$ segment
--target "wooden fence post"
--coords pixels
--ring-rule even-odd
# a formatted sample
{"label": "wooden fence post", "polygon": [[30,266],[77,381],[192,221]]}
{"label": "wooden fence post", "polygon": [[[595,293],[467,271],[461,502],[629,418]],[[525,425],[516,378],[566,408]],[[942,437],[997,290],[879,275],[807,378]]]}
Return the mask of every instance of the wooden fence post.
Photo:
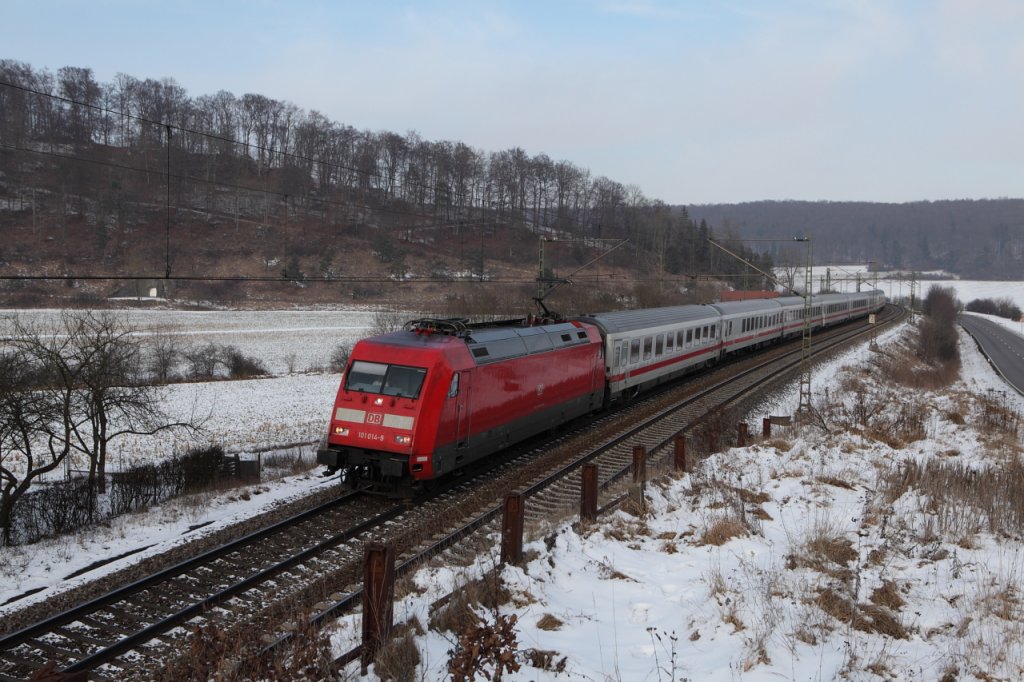
{"label": "wooden fence post", "polygon": [[646,481],[646,449],[641,444],[633,447],[633,463],[632,468],[633,482],[641,484]]}
{"label": "wooden fence post", "polygon": [[588,463],[583,465],[581,479],[581,496],[580,519],[585,522],[592,522],[596,520],[597,514],[598,485],[598,471],[596,463]]}
{"label": "wooden fence post", "polygon": [[675,436],[674,443],[674,467],[677,472],[683,472],[687,471],[686,447],[684,435],[680,433]]}
{"label": "wooden fence post", "polygon": [[361,670],[365,675],[378,650],[389,638],[393,623],[393,605],[395,574],[395,552],[392,544],[370,543],[365,547],[364,558],[363,609],[362,624]]}
{"label": "wooden fence post", "polygon": [[523,497],[521,493],[515,492],[509,494],[506,498],[504,506],[501,555],[501,563],[517,565],[521,562],[522,558],[524,515]]}

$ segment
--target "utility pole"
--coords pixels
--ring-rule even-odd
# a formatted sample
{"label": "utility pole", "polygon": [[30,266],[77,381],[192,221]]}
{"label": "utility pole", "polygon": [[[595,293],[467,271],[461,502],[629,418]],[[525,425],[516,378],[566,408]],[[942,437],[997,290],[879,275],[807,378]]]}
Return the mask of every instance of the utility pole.
{"label": "utility pole", "polygon": [[910,320],[913,324],[915,320],[915,297],[917,284],[916,277],[916,272],[912,271],[910,281],[910,308],[911,316]]}
{"label": "utility pole", "polygon": [[812,314],[813,310],[811,290],[813,285],[812,266],[812,244],[810,236],[794,238],[794,241],[804,241],[807,245],[807,252],[805,270],[804,307],[804,315],[801,345],[801,372],[799,392],[799,404],[797,410],[797,415],[809,416],[812,410],[811,367],[811,350]]}
{"label": "utility pole", "polygon": [[628,239],[596,239],[587,241],[602,242],[607,242],[611,241],[618,242],[606,251],[570,273],[569,278],[563,278],[547,277],[545,270],[544,245],[546,241],[552,243],[563,242],[571,243],[578,240],[563,240],[540,236],[539,244],[539,255],[538,290],[537,295],[534,299],[543,311],[545,317],[560,317],[557,313],[553,314],[549,311],[544,303],[544,298],[560,285],[572,283],[571,277],[603,258],[619,247],[627,243]]}

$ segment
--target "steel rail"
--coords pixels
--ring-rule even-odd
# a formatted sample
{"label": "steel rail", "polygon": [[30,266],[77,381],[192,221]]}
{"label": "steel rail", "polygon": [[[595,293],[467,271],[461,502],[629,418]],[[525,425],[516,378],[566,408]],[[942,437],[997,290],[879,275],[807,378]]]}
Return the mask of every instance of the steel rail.
{"label": "steel rail", "polygon": [[[135,595],[186,574],[223,557],[261,542],[308,520],[353,502],[360,494],[354,492],[341,495],[321,504],[168,567],[0,638],[0,655],[11,651],[22,645],[28,645],[54,631],[113,605],[126,601]],[[84,670],[109,661],[137,645],[184,622],[205,610],[279,573],[332,544],[339,544],[351,538],[354,528],[318,543],[315,547],[276,563],[237,583],[221,590],[194,604],[154,623],[144,629],[67,666],[65,671]],[[390,512],[396,516],[402,509],[396,506]],[[376,523],[382,522],[378,516]]]}

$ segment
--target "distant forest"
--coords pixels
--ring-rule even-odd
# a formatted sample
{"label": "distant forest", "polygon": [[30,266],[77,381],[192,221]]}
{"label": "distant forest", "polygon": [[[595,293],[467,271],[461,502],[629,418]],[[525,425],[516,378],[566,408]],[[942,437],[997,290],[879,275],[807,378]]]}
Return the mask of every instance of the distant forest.
{"label": "distant forest", "polygon": [[[900,269],[923,271],[941,269],[967,278],[986,279],[1024,279],[1024,199],[994,199],[990,200],[956,200],[891,204],[856,202],[767,201],[722,205],[694,205],[687,207],[691,217],[750,238],[772,238],[812,234],[815,261],[819,263],[863,263],[871,261],[881,270]],[[773,242],[764,246],[780,260],[787,260],[780,251],[785,249],[784,244]]]}
{"label": "distant forest", "polygon": [[[762,281],[747,266],[714,250],[706,241],[715,229],[690,218],[685,210],[645,197],[639,188],[592,175],[586,168],[522,150],[482,151],[456,141],[427,141],[414,132],[363,131],[256,93],[191,96],[172,79],[152,80],[118,74],[111,83],[99,83],[90,68],[64,67],[54,73],[12,60],[0,60],[0,224],[7,238],[0,246],[0,277],[35,272],[95,277],[128,273],[153,278],[218,277],[220,290],[237,287],[226,280],[258,275],[305,281],[433,280],[498,277],[505,266],[536,274],[538,236],[574,241],[572,262],[546,274],[555,278],[591,260],[617,240],[629,241],[601,262],[616,270],[619,291],[624,279],[672,297],[698,278],[716,275],[734,279],[737,286],[758,286]],[[742,247],[733,248],[765,269],[771,257]]]}

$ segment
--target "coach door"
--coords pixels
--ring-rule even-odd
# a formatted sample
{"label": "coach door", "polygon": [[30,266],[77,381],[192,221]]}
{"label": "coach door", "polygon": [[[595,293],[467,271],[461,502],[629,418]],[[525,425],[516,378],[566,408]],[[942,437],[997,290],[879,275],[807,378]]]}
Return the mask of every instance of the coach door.
{"label": "coach door", "polygon": [[456,422],[456,446],[458,450],[466,447],[468,443],[471,416],[469,400],[471,385],[471,371],[462,371],[457,375],[459,379],[459,384],[456,399],[457,403]]}

